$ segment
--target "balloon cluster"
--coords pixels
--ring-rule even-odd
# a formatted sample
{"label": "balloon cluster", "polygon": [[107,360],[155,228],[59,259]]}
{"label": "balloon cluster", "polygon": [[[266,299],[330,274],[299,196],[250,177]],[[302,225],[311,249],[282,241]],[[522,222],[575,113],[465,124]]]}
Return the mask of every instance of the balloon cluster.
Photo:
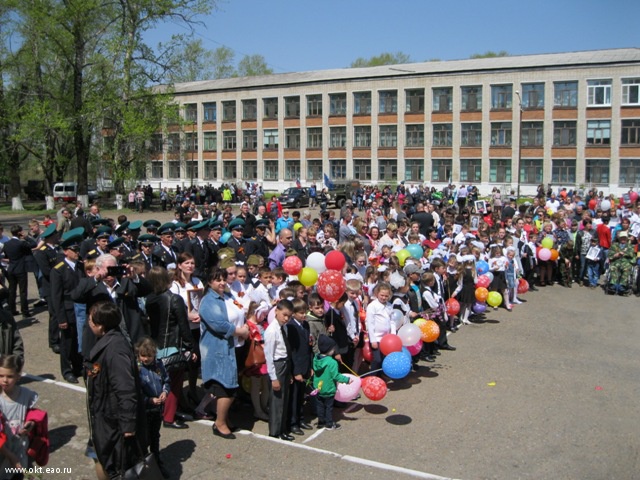
{"label": "balloon cluster", "polygon": [[283,268],[288,275],[297,275],[299,280],[304,286],[309,287],[316,285],[317,292],[323,299],[329,302],[334,302],[340,299],[346,290],[346,281],[342,273],[346,260],[344,254],[339,251],[335,250],[328,253],[326,256],[319,252],[314,252],[309,255],[306,260],[306,266],[302,267],[302,261],[296,256],[287,257],[283,263]]}

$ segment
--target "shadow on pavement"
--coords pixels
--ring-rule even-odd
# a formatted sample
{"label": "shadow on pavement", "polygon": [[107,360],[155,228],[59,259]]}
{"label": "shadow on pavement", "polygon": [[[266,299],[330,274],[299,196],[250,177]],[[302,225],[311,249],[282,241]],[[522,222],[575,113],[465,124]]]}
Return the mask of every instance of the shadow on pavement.
{"label": "shadow on pavement", "polygon": [[364,409],[367,413],[372,414],[378,415],[387,413],[388,412],[388,408],[387,407],[383,405],[372,404],[370,405],[366,405],[365,404]]}
{"label": "shadow on pavement", "polygon": [[75,425],[65,425],[67,426],[58,427],[49,431],[50,445],[50,453],[52,453],[66,445],[76,434],[77,426]]}
{"label": "shadow on pavement", "polygon": [[412,422],[412,418],[406,415],[396,414],[386,417],[385,421],[393,425],[399,425],[397,426],[407,425],[411,423]]}
{"label": "shadow on pavement", "polygon": [[169,445],[160,451],[160,457],[171,474],[171,478],[180,478],[183,472],[182,463],[189,459],[194,453],[196,444],[193,440],[187,439],[180,440]]}

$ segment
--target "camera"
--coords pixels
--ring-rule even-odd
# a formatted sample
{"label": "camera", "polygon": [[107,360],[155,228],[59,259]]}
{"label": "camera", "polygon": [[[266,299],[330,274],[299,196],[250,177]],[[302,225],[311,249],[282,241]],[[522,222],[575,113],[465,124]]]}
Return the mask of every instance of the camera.
{"label": "camera", "polygon": [[107,268],[107,272],[108,276],[116,277],[119,276],[123,276],[127,274],[128,270],[126,266],[108,266]]}

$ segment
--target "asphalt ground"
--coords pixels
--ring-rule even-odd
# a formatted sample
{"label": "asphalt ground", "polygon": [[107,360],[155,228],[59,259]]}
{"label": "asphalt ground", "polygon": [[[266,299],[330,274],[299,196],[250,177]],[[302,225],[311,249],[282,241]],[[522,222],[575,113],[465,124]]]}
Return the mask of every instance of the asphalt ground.
{"label": "asphalt ground", "polygon": [[[363,398],[336,412],[341,431],[312,431],[290,443],[269,438],[266,423],[253,421],[250,408],[240,403],[230,418],[242,429],[234,441],[212,436],[210,422],[191,422],[189,430],[162,430],[162,455],[173,478],[190,479],[324,478],[359,479],[407,478],[506,479],[640,479],[640,416],[638,399],[640,395],[640,332],[637,297],[606,297],[602,291],[574,286],[571,290],[555,285],[522,296],[529,302],[514,307],[513,312],[489,310],[483,322],[464,327],[448,338],[458,351],[441,353],[436,363],[421,363],[420,369],[402,380],[390,382],[388,395],[378,403]],[[92,463],[84,454],[88,433],[83,387],[69,385],[60,378],[58,357],[47,348],[46,312],[36,309],[35,319],[17,320],[27,348],[24,384],[40,394],[39,406],[48,410],[52,447],[48,468],[71,468],[71,473],[42,473],[40,479],[95,479]],[[30,300],[36,299],[35,282],[30,277]]]}

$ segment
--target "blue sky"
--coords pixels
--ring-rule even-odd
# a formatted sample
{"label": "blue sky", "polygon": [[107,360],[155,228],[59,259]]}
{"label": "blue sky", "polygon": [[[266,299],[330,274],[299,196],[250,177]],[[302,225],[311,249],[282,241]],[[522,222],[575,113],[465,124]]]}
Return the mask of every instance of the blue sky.
{"label": "blue sky", "polygon": [[[383,0],[323,0],[314,2],[302,0],[220,0],[218,8],[209,16],[202,19],[205,25],[196,27],[196,38],[202,38],[204,47],[212,50],[222,45],[233,48],[238,62],[245,54],[261,54],[275,73],[328,69],[348,67],[358,56],[367,58],[384,52],[404,52],[414,61],[464,59],[475,53],[505,50],[513,55],[631,47],[640,47],[640,30],[637,23],[640,16],[640,0],[539,0],[528,2],[497,0]],[[171,33],[185,33],[185,29],[173,24],[161,25],[146,37],[151,44],[166,40]]]}

